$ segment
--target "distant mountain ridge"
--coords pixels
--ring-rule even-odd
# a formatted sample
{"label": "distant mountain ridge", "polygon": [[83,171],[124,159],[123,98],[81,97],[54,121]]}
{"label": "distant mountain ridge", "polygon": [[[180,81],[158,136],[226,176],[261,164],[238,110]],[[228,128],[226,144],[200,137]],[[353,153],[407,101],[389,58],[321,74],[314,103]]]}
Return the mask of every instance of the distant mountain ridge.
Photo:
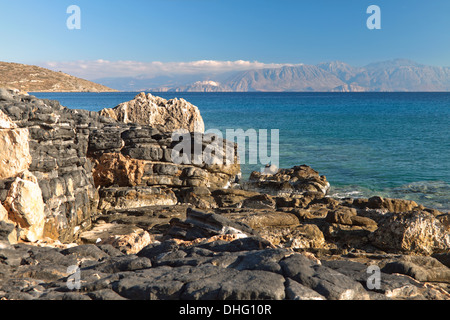
{"label": "distant mountain ridge", "polygon": [[[174,76],[166,83],[159,85],[157,79],[138,79],[139,87],[133,86],[133,79],[128,79],[126,91],[141,90],[160,92],[292,92],[361,92],[398,91],[402,92],[415,91],[450,91],[450,67],[437,67],[424,65],[410,60],[402,59],[397,59],[373,63],[363,67],[354,67],[344,62],[338,61],[327,62],[314,65],[297,65],[274,68],[259,69],[236,72],[226,77],[215,75],[210,76],[203,74],[189,76],[190,81],[183,83],[181,78],[177,80]],[[114,79],[108,79],[107,84],[114,87]],[[98,82],[103,83],[100,78]],[[145,86],[146,82],[150,86]],[[120,86],[116,88],[122,90]]]}
{"label": "distant mountain ridge", "polygon": [[60,72],[52,71],[41,67],[16,63],[0,62],[0,87],[4,87],[29,92],[113,92],[117,91],[106,86],[82,79]]}

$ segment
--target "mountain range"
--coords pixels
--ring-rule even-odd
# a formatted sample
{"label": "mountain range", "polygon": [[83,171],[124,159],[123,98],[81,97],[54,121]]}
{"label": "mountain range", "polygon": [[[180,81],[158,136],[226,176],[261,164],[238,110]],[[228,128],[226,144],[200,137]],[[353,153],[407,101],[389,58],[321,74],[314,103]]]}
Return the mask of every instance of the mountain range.
{"label": "mountain range", "polygon": [[142,76],[132,77],[119,77],[103,78],[90,81],[72,76],[62,72],[58,72],[36,66],[13,63],[0,62],[0,87],[7,87],[29,92],[88,92],[139,91],[162,92],[367,92],[450,91],[450,67],[439,67],[423,65],[413,61],[404,59],[397,59],[374,63],[361,67],[355,67],[340,61],[327,62],[314,65],[299,64],[272,68],[267,68],[209,73],[203,71],[199,73],[179,74],[173,73],[151,77]]}
{"label": "mountain range", "polygon": [[318,92],[364,92],[397,91],[401,92],[416,91],[450,91],[450,67],[439,67],[423,65],[413,61],[404,59],[397,59],[374,63],[361,67],[355,67],[340,61],[327,62],[314,65],[301,64],[274,68],[258,69],[210,75],[204,73],[198,74],[161,76],[153,78],[147,78],[143,76],[134,78],[102,78],[95,81],[104,85],[124,91],[180,92]]}

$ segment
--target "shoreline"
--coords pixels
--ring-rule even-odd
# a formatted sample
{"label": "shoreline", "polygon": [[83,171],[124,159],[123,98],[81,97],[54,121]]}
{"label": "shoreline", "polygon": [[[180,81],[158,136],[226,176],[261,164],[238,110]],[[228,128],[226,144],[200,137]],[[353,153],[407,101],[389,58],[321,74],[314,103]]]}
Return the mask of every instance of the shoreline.
{"label": "shoreline", "polygon": [[[300,165],[263,175],[255,171],[242,189],[232,187],[241,171],[240,165],[178,164],[172,161],[172,152],[177,145],[165,126],[122,122],[95,112],[66,109],[56,102],[11,93],[0,98],[0,137],[17,136],[15,141],[5,140],[0,158],[6,164],[0,172],[0,251],[2,258],[0,273],[0,299],[103,299],[108,300],[131,299],[213,299],[275,299],[363,300],[450,299],[450,215],[412,201],[379,197],[334,199],[329,196],[330,182],[311,167]],[[127,111],[141,114],[148,111],[140,108],[157,98],[142,95],[126,103]],[[368,268],[379,270],[383,286],[374,290],[369,284]],[[180,106],[197,112],[187,101]],[[79,289],[75,290],[77,271],[80,278]],[[186,127],[193,123],[183,122]]]}

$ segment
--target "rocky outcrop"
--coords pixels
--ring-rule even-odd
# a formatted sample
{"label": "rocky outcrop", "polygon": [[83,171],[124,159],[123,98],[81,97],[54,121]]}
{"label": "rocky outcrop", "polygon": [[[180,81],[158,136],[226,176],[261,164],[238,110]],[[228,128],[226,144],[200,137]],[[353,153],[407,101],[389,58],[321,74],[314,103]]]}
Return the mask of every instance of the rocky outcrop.
{"label": "rocky outcrop", "polygon": [[[97,186],[107,187],[117,185],[122,187],[135,186],[165,186],[173,188],[192,187],[199,187],[203,186],[214,189],[228,187],[235,182],[240,173],[240,166],[236,159],[233,163],[227,164],[225,158],[219,160],[223,165],[211,164],[202,161],[196,163],[194,151],[186,163],[177,164],[172,161],[172,154],[177,151],[173,149],[177,144],[179,140],[174,140],[171,133],[167,133],[148,127],[133,126],[128,128],[120,127],[110,127],[92,131],[89,140],[88,154],[93,163],[93,176]],[[204,141],[202,134],[192,134],[193,144],[198,144],[203,151],[209,145]],[[228,146],[226,140],[223,144],[224,156]],[[232,150],[237,158],[237,148]]]}
{"label": "rocky outcrop", "polygon": [[427,255],[435,253],[450,252],[450,233],[446,231],[444,225],[436,218],[432,215],[426,212],[413,212],[394,214],[389,214],[380,219],[379,226],[375,232],[371,235],[371,242],[376,246],[388,251],[392,251],[409,252]]}
{"label": "rocky outcrop", "polygon": [[[306,165],[252,173],[248,183],[239,182],[239,162],[230,163],[216,154],[213,162],[200,161],[193,150],[207,151],[209,138],[206,134],[190,132],[185,138],[190,139],[183,162],[174,161],[174,156],[180,156],[179,142],[171,132],[146,125],[124,123],[92,112],[66,109],[53,101],[41,100],[6,90],[0,103],[0,131],[6,136],[14,135],[12,131],[21,130],[27,134],[22,144],[17,144],[30,159],[21,164],[10,165],[0,180],[0,299],[296,299],[300,300],[415,299],[450,299],[448,254],[450,250],[449,215],[406,200],[375,197],[368,199],[335,199],[328,196],[329,183],[325,177]],[[237,146],[218,139],[218,150],[231,151],[237,158]],[[72,285],[74,269],[79,271],[81,288],[75,290]],[[378,270],[379,286],[371,286],[370,270]],[[17,155],[3,153],[1,160],[12,160]]]}
{"label": "rocky outcrop", "polygon": [[[32,96],[18,94],[10,90],[12,99],[0,101],[0,110],[10,118],[18,129],[29,133],[24,135],[28,137],[23,143],[25,151],[20,151],[20,148],[11,146],[8,152],[21,152],[25,163],[29,163],[28,170],[30,179],[17,178],[17,174],[8,179],[0,179],[0,200],[9,210],[9,215],[16,217],[19,228],[23,228],[39,217],[39,228],[29,240],[35,240],[48,237],[66,242],[72,242],[78,237],[80,232],[90,226],[92,218],[96,215],[98,196],[92,177],[91,163],[86,156],[90,129],[102,124],[111,122],[108,118],[103,120],[95,113],[79,110],[72,110],[62,107],[57,101],[39,100]],[[33,212],[33,218],[25,212]],[[42,218],[45,224],[42,231]],[[42,203],[44,207],[42,213]]]}
{"label": "rocky outcrop", "polygon": [[255,171],[250,176],[249,181],[245,183],[243,187],[247,190],[253,190],[279,196],[290,196],[307,192],[317,192],[326,195],[330,187],[330,185],[325,176],[320,176],[318,172],[306,165],[302,165],[287,169],[279,169],[276,173],[267,172],[269,173]]}
{"label": "rocky outcrop", "polygon": [[[26,214],[17,212],[13,207],[20,199],[20,191],[28,194],[35,189],[36,199],[43,199],[39,204],[27,203],[39,206],[39,230],[28,238],[19,231],[19,236],[31,241],[50,237],[67,243],[79,239],[80,233],[90,228],[99,208],[100,212],[155,205],[176,205],[183,188],[194,187],[223,188],[231,185],[240,173],[239,163],[222,165],[194,162],[190,164],[174,164],[171,158],[172,152],[178,141],[173,141],[171,132],[162,131],[149,126],[123,123],[94,112],[67,109],[56,101],[40,100],[32,96],[19,94],[15,91],[4,90],[0,106],[0,137],[2,141],[0,152],[2,164],[0,171],[0,201],[9,210],[8,215],[16,219],[17,228],[30,228],[23,218]],[[152,102],[145,100],[154,107],[161,109],[160,117],[152,117],[161,123],[154,125],[163,128],[164,121],[168,121],[167,131],[179,126],[171,127],[167,116],[180,117],[180,122],[197,130],[203,123],[197,108],[184,101],[171,101],[166,109],[161,100],[154,98]],[[14,180],[27,169],[37,182],[36,188],[29,187],[32,182],[19,183]],[[192,134],[194,143],[207,147],[201,133]],[[43,213],[40,206],[44,202]],[[224,148],[230,147],[224,142]]]}
{"label": "rocky outcrop", "polygon": [[197,107],[183,99],[176,99],[167,100],[160,97],[154,96],[150,93],[146,94],[142,92],[136,96],[133,100],[120,104],[112,109],[104,109],[100,111],[101,115],[110,117],[124,123],[133,123],[151,126],[155,128],[161,128],[167,131],[173,131],[179,129],[185,129],[190,132],[204,132],[205,128],[203,120]]}

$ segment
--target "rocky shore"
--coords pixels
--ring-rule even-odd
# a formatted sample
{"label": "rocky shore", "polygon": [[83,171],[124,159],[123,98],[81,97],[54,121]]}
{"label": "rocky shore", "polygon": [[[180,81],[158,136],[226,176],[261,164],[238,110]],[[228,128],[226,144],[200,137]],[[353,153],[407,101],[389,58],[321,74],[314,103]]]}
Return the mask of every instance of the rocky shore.
{"label": "rocky shore", "polygon": [[[99,113],[65,108],[56,101],[43,100],[11,90],[0,89],[0,299],[11,300],[41,299],[46,300],[180,300],[265,299],[284,300],[450,300],[450,215],[407,200],[376,197],[368,199],[335,199],[327,195],[330,185],[325,176],[306,165],[277,170],[270,174],[252,173],[248,181],[240,181],[240,166],[235,163],[210,164],[193,161],[191,165],[172,162],[172,151],[178,146],[172,135],[173,130],[183,128],[191,132],[192,147],[207,148],[203,122],[197,108],[182,99],[173,102],[140,93],[133,101]],[[237,158],[237,146],[220,140],[222,150],[232,150]]]}

